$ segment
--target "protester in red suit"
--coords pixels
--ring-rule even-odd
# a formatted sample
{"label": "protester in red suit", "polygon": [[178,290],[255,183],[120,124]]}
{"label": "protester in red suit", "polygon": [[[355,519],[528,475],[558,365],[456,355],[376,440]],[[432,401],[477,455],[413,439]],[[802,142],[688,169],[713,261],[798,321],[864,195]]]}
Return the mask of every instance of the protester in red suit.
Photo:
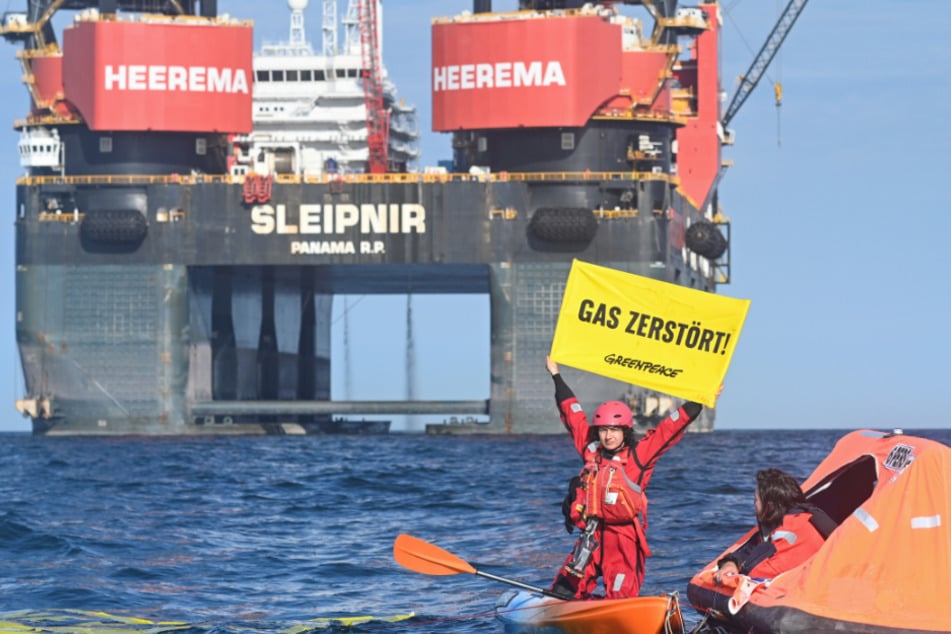
{"label": "protester in red suit", "polygon": [[632,412],[628,405],[618,401],[609,401],[599,406],[590,425],[576,397],[560,375],[558,365],[549,358],[545,361],[555,384],[555,397],[561,418],[584,462],[581,474],[574,480],[563,508],[569,532],[575,527],[582,530],[574,549],[559,572],[551,588],[554,593],[565,598],[587,598],[593,596],[600,577],[607,598],[637,597],[644,578],[646,558],[650,553],[645,534],[647,527],[647,499],[645,491],[658,459],[682,438],[685,429],[701,412],[702,404],[687,401],[638,441],[634,434]]}
{"label": "protester in red suit", "polygon": [[826,513],[817,507],[808,503],[799,484],[793,476],[778,469],[771,468],[758,471],[756,475],[757,488],[754,494],[754,504],[757,516],[758,528],[746,542],[720,559],[714,579],[716,583],[731,585],[728,578],[740,573],[755,578],[771,578],[804,562],[819,549],[836,525]]}

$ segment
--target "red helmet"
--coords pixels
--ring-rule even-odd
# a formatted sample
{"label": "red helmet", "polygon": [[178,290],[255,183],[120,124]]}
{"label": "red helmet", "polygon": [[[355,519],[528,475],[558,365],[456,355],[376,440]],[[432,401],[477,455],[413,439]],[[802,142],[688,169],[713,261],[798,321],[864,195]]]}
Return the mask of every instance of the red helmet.
{"label": "red helmet", "polygon": [[593,426],[613,426],[633,428],[632,414],[631,410],[625,403],[618,401],[608,401],[599,406],[595,413]]}

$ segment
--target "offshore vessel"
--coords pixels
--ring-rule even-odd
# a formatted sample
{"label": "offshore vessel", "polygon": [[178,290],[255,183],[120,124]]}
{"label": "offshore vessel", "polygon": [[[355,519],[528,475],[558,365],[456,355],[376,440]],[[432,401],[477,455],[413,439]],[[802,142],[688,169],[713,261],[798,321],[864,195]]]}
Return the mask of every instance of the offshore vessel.
{"label": "offshore vessel", "polygon": [[[721,123],[718,59],[720,20],[716,1],[681,9],[675,0],[630,2],[644,9],[644,19],[623,14],[617,3],[521,0],[514,12],[493,11],[490,0],[474,0],[472,12],[432,20],[432,128],[452,135],[453,165],[417,170],[415,110],[398,99],[381,61],[379,0],[350,0],[346,22],[351,34],[341,53],[333,42],[316,55],[303,38],[303,0],[291,0],[291,42],[254,53],[251,22],[218,15],[217,0],[31,0],[25,13],[5,14],[2,35],[24,45],[19,55],[33,108],[17,125],[25,174],[16,183],[16,332],[27,392],[17,404],[39,434],[200,434],[317,432],[336,416],[379,413],[488,415],[484,433],[560,433],[552,412],[550,380],[537,367],[548,351],[568,271],[574,258],[711,292],[729,280],[729,223],[718,211],[716,189],[730,135]],[[486,400],[451,402],[355,402],[330,400],[330,318],[334,295],[377,293],[487,293],[491,308],[491,392]],[[673,399],[596,375],[571,380],[586,405],[622,397],[632,404],[643,427],[665,413]],[[52,18],[65,9],[78,10],[58,40]],[[714,412],[707,410],[694,428],[712,430]]]}

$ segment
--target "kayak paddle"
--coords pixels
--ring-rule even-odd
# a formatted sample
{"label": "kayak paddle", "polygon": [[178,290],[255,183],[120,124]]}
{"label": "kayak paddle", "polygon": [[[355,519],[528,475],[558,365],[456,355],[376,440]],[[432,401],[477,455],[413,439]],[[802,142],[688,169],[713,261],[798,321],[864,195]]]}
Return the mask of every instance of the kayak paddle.
{"label": "kayak paddle", "polygon": [[562,598],[549,590],[491,574],[478,570],[471,564],[451,553],[433,544],[407,534],[399,534],[395,540],[393,550],[394,558],[398,564],[410,570],[424,574],[435,575],[451,575],[461,573],[468,573],[483,577],[555,598]]}

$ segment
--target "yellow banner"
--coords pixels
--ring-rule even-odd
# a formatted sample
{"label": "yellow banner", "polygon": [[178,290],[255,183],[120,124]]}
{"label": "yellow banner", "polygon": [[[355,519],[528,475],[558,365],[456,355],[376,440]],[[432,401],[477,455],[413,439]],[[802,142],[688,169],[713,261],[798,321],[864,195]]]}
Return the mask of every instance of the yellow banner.
{"label": "yellow banner", "polygon": [[738,340],[751,300],[734,299],[575,260],[568,277],[550,354],[556,362],[710,406],[714,406]]}

